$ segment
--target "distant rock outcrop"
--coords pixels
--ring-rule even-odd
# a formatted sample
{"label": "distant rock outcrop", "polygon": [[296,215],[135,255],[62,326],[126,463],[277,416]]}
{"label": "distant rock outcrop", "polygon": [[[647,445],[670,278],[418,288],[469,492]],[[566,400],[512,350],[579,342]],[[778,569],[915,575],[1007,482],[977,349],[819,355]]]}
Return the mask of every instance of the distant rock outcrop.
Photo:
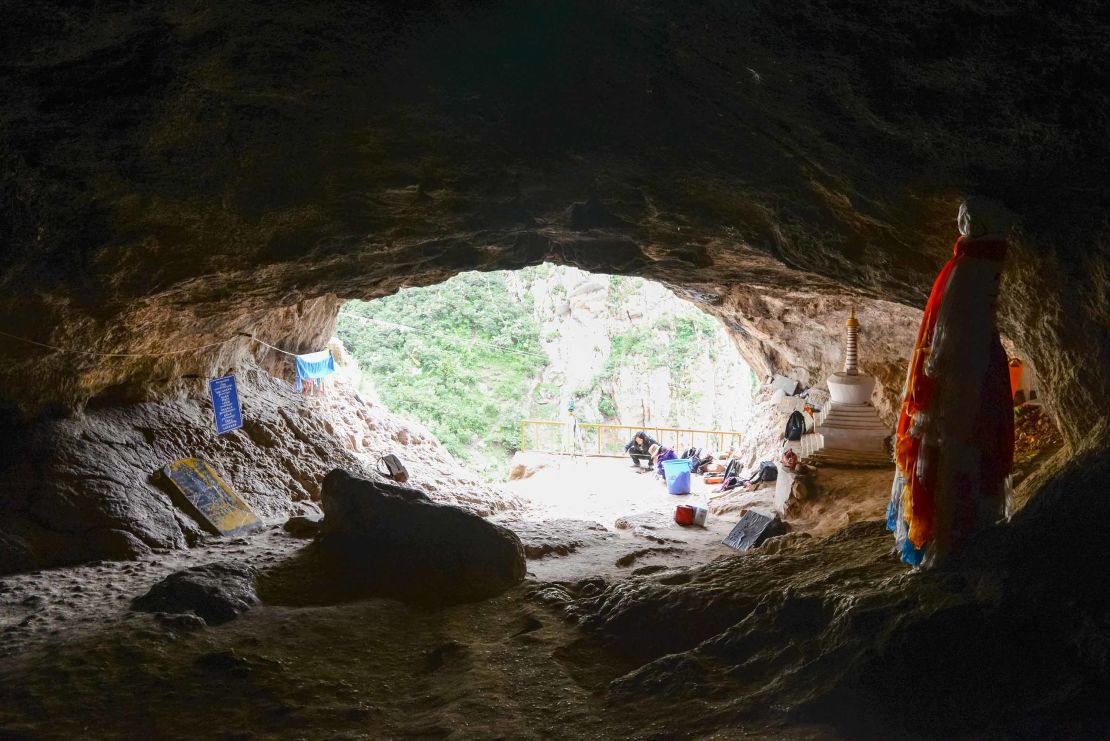
{"label": "distant rock outcrop", "polygon": [[[563,414],[566,397],[574,397],[577,415],[584,421],[631,425],[670,424],[688,428],[743,429],[750,414],[751,372],[722,323],[708,319],[703,311],[662,284],[623,276],[598,275],[566,266],[544,265],[526,272],[508,274],[506,279],[514,292],[530,296],[548,361],[536,379],[536,394],[529,414],[545,419]],[[681,330],[696,338],[674,346]],[[603,442],[607,448],[615,442],[606,431]]]}

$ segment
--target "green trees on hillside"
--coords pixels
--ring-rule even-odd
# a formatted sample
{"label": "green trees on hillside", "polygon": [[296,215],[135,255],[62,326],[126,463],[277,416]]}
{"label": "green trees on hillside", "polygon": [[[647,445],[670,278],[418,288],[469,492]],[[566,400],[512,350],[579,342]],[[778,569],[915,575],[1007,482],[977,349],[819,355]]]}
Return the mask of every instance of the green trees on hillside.
{"label": "green trees on hillside", "polygon": [[[639,324],[624,332],[612,336],[610,340],[610,352],[604,369],[586,394],[597,388],[604,389],[620,374],[650,371],[666,366],[669,372],[669,394],[677,403],[672,410],[670,424],[683,424],[681,417],[687,407],[697,402],[695,392],[691,391],[687,376],[689,362],[703,352],[711,358],[716,358],[717,349],[714,343],[715,323],[707,314],[688,317],[662,316],[651,320],[645,319]],[[615,408],[610,397],[603,390],[598,406],[599,411],[608,418],[615,416]]]}
{"label": "green trees on hillside", "polygon": [[450,452],[487,475],[496,476],[505,468],[510,453],[516,449],[525,397],[531,380],[546,363],[529,297],[520,300],[509,294],[504,279],[498,274],[464,273],[445,283],[426,288],[405,289],[392,296],[369,302],[348,302],[342,311],[335,331],[373,381],[384,404],[391,410],[424,423]]}

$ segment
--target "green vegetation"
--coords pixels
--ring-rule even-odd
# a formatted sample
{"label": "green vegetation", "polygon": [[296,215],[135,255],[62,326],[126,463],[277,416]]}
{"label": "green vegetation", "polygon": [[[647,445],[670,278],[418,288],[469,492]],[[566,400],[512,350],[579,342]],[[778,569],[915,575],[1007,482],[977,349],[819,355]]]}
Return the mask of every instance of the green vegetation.
{"label": "green vegetation", "polygon": [[674,373],[682,373],[689,358],[697,356],[699,344],[707,347],[711,357],[715,356],[716,349],[713,343],[715,328],[714,322],[709,316],[687,317],[667,317],[659,317],[649,325],[636,327],[612,337],[609,357],[606,368],[606,375],[614,373],[619,369],[634,365],[648,370],[666,366]]}
{"label": "green vegetation", "polygon": [[605,420],[610,420],[616,417],[617,413],[616,405],[613,399],[608,393],[602,392],[599,399],[598,405],[598,410]]}
{"label": "green vegetation", "polygon": [[609,277],[608,296],[608,302],[613,306],[620,306],[644,286],[644,279],[640,278],[631,278],[623,276],[613,275]]}
{"label": "green vegetation", "polygon": [[520,424],[530,383],[547,361],[539,342],[539,329],[532,315],[531,297],[522,300],[510,295],[503,277],[497,274],[465,273],[445,283],[426,288],[405,289],[392,296],[369,302],[348,302],[342,311],[335,331],[372,380],[384,404],[393,411],[424,423],[450,452],[481,473],[492,478],[503,478],[509,456],[517,448]]}
{"label": "green vegetation", "polygon": [[[684,423],[682,418],[700,400],[700,394],[691,390],[686,378],[689,361],[699,355],[699,348],[705,347],[710,358],[716,358],[716,348],[714,344],[715,321],[706,314],[692,317],[661,316],[649,324],[637,326],[611,338],[610,353],[604,370],[595,382],[594,387],[608,385],[620,373],[649,371],[666,366],[670,374],[669,393],[676,402],[667,423],[677,425]],[[603,402],[599,400],[598,409],[604,414],[602,407]],[[610,283],[610,295],[612,299],[613,284]]]}
{"label": "green vegetation", "polygon": [[[568,397],[576,399],[579,422],[619,422],[621,395],[642,385],[655,370],[654,383],[667,376],[670,419],[653,421],[684,427],[697,413],[701,394],[694,389],[694,374],[706,357],[717,358],[718,323],[708,315],[648,315],[624,324],[630,306],[643,306],[644,279],[610,275],[605,300],[609,337],[590,335],[591,346],[574,346],[575,328],[558,326],[559,306],[568,290],[559,268],[542,265],[515,273],[465,273],[437,286],[401,290],[395,295],[369,302],[348,302],[341,313],[336,331],[388,409],[425,424],[453,455],[489,480],[505,480],[509,458],[518,449],[521,419],[563,420]],[[577,375],[572,389],[562,364],[570,357],[595,358],[590,375]],[[555,350],[559,362],[552,362],[543,349],[545,344],[564,343]],[[533,293],[543,301],[538,312],[533,304]]]}

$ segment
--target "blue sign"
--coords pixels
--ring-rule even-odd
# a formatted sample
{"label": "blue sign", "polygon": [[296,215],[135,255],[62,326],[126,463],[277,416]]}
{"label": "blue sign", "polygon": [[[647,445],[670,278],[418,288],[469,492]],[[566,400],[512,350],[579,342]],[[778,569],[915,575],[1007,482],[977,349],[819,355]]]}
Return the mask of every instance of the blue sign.
{"label": "blue sign", "polygon": [[242,415],[236,388],[236,384],[234,374],[220,378],[210,380],[210,391],[215,417],[216,431],[218,435],[243,427]]}

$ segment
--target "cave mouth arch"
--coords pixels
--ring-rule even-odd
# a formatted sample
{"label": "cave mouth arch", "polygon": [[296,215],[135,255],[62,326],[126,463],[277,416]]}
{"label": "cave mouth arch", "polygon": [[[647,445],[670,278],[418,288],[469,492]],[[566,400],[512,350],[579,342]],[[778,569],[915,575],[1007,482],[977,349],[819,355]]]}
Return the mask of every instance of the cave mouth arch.
{"label": "cave mouth arch", "polygon": [[[141,557],[150,548],[180,548],[191,536],[149,486],[150,461],[180,455],[207,438],[202,379],[272,358],[248,337],[300,352],[327,341],[339,300],[387,295],[404,283],[431,284],[462,270],[510,268],[550,261],[664,281],[695,298],[761,350],[749,361],[758,371],[808,369],[804,355],[767,343],[783,313],[850,299],[918,307],[952,246],[956,206],[969,193],[994,196],[1013,217],[1000,327],[1036,369],[1068,445],[1024,487],[1033,495],[1011,523],[986,533],[952,571],[862,579],[815,550],[766,555],[768,570],[712,569],[613,589],[590,582],[548,596],[587,627],[637,640],[666,635],[694,614],[708,644],[699,652],[683,644],[603,688],[630,726],[679,731],[637,689],[719,688],[709,717],[726,726],[745,709],[784,708],[821,721],[831,708],[931,732],[1106,736],[1107,564],[1102,545],[1110,515],[1110,291],[1105,71],[1106,22],[1096,4],[1011,3],[947,8],[893,0],[879,14],[864,3],[706,3],[677,12],[661,3],[476,3],[418,8],[350,1],[310,10],[301,6],[89,4],[44,1],[15,8],[0,70],[6,88],[0,142],[0,331],[78,353],[57,353],[12,339],[0,374],[0,409],[11,426],[0,462],[0,565],[18,568],[44,553],[66,564],[109,553]],[[282,390],[257,374],[274,403],[256,403],[249,449],[220,444],[251,490],[304,490],[327,465],[356,465],[315,452],[323,433],[298,415],[279,413]],[[422,645],[452,682],[487,649]],[[262,678],[272,666],[228,649],[195,667]],[[845,564],[859,557],[862,539],[881,560],[886,535],[857,529],[832,545]],[[553,735],[599,710],[561,715],[559,701],[576,691],[535,698]],[[56,664],[46,660],[38,683],[1,688],[21,701],[57,681]],[[171,696],[128,685],[115,699],[156,704]],[[808,559],[823,581],[773,581]],[[711,610],[697,599],[697,584],[723,585]],[[823,668],[837,677],[813,703],[812,678]],[[296,437],[296,455],[281,455],[273,430]],[[296,696],[274,708],[282,723],[304,702]],[[761,575],[782,588],[755,604]],[[752,677],[783,692],[773,697],[742,683]],[[341,645],[364,656],[357,638]]]}
{"label": "cave mouth arch", "polygon": [[[917,307],[951,246],[957,204],[966,194],[990,194],[1013,216],[1009,288],[1000,308],[1003,330],[1036,367],[1070,446],[1078,448],[1107,417],[1105,258],[1103,100],[1054,81],[1076,79],[1069,59],[1087,58],[1089,37],[1071,29],[1102,26],[1079,6],[1059,12],[1059,23],[1044,29],[1039,8],[919,14],[909,1],[881,17],[864,8],[713,5],[681,16],[646,7],[550,9],[489,3],[469,14],[441,7],[414,14],[344,2],[332,14],[270,8],[262,24],[248,5],[195,16],[164,9],[71,9],[42,4],[15,17],[21,41],[6,50],[10,78],[3,181],[9,213],[0,313],[4,331],[59,347],[121,353],[197,347],[253,331],[297,345],[313,345],[290,328],[291,307],[328,295],[367,299],[467,269],[515,268],[550,260],[599,272],[641,275],[687,289],[711,307],[734,287],[840,293]],[[25,415],[76,408],[108,389],[119,398],[149,398],[183,375],[203,375],[245,352],[236,344],[173,359],[71,362],[13,342],[10,361],[0,371],[2,406]],[[985,45],[962,50],[979,86],[971,85],[902,30],[911,17],[933,39],[981,33]],[[906,67],[897,74],[874,64],[873,39]],[[1016,124],[991,124],[1001,109],[1024,111]],[[1047,102],[1031,112],[1022,102],[1035,93]],[[1046,193],[1045,182],[1070,186]]]}
{"label": "cave mouth arch", "polygon": [[[582,454],[615,455],[636,429],[655,428],[738,431],[748,427],[752,391],[758,382],[722,323],[663,286],[643,279],[592,273],[545,263],[521,270],[464,273],[435,286],[408,289],[372,302],[347,301],[340,311],[335,334],[363,370],[359,388],[393,409],[429,426],[458,458],[504,481],[509,452],[542,439],[542,449]],[[592,446],[579,439],[567,440],[552,423],[569,421],[571,410],[575,421],[589,425],[596,434]],[[721,451],[717,436],[687,434],[668,443],[682,451],[691,446]]]}

